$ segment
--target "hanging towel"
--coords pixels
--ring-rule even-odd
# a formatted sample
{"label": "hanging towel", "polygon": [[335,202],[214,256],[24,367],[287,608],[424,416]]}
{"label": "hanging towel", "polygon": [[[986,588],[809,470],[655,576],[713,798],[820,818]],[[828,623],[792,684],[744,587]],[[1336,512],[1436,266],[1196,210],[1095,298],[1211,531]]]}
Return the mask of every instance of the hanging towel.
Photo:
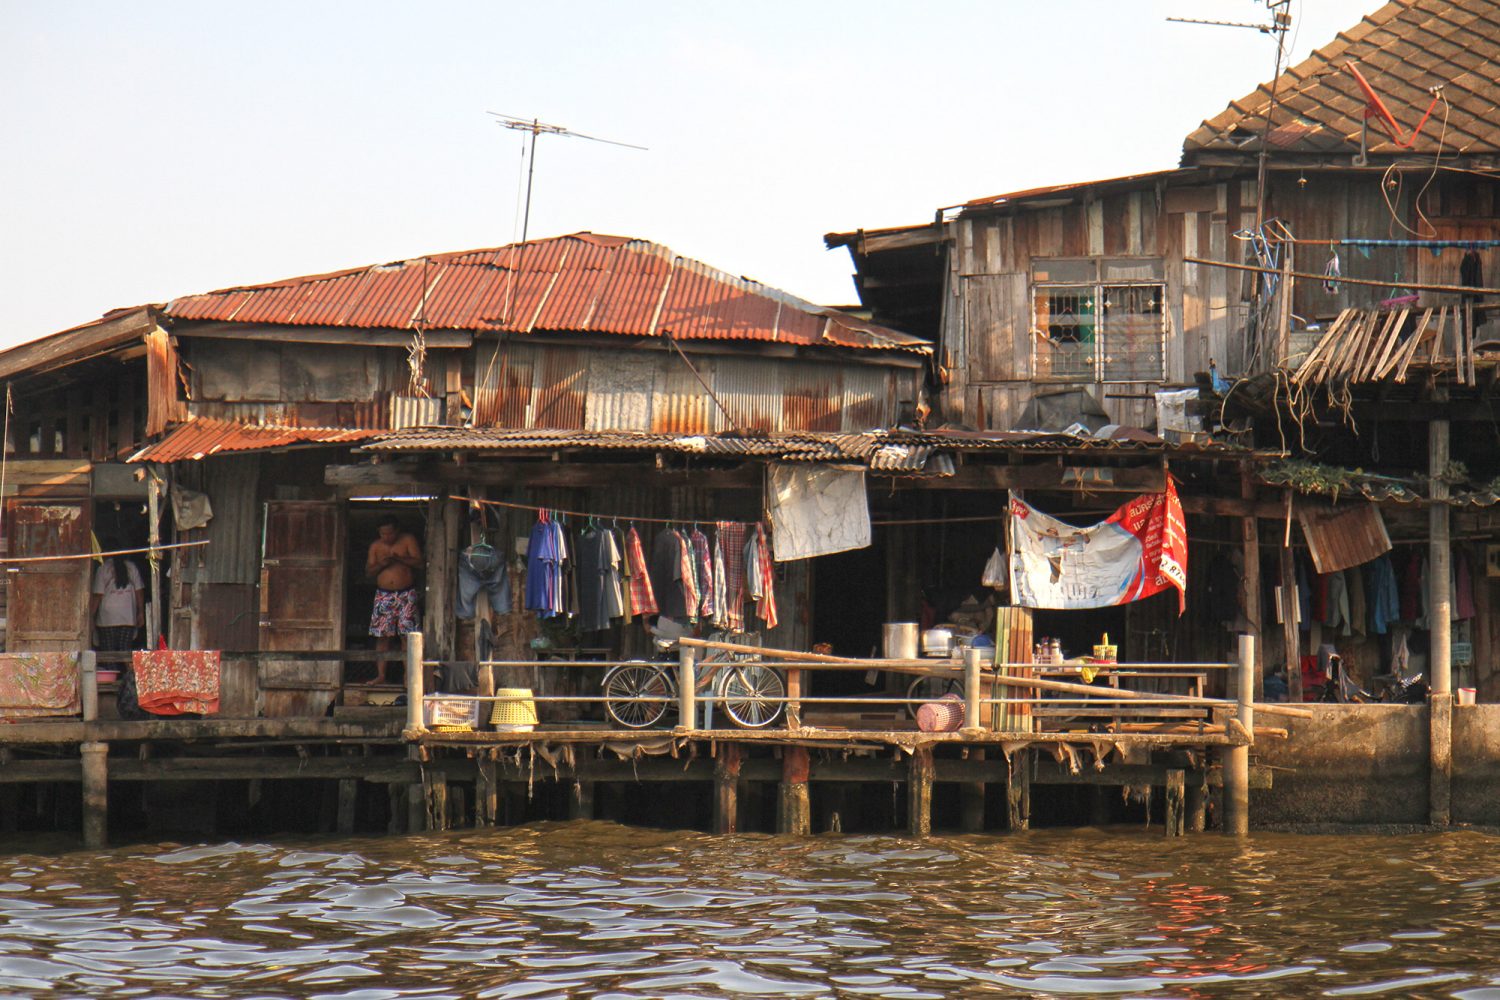
{"label": "hanging towel", "polygon": [[13,719],[77,715],[81,712],[80,702],[78,654],[71,652],[20,652],[0,655],[0,719]]}
{"label": "hanging towel", "polygon": [[776,543],[775,557],[777,561],[787,561],[867,547],[872,543],[864,469],[848,470],[827,465],[774,463],[770,467],[768,512]]}
{"label": "hanging towel", "polygon": [[220,682],[220,651],[191,650],[138,650],[133,653],[132,668],[135,678],[138,702],[141,708],[156,715],[213,714],[219,710]]}

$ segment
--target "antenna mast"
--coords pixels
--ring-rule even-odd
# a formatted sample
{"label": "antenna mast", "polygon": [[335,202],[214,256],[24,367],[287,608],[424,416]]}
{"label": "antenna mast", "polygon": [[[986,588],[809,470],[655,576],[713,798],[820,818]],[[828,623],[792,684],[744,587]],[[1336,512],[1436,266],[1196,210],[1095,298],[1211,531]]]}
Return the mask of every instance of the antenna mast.
{"label": "antenna mast", "polygon": [[537,118],[528,119],[490,111],[486,113],[493,116],[501,127],[530,134],[530,146],[528,154],[526,193],[521,242],[525,244],[528,234],[537,139],[543,134],[573,137],[638,150],[647,151],[646,147],[585,134],[571,130],[563,126],[540,122]]}

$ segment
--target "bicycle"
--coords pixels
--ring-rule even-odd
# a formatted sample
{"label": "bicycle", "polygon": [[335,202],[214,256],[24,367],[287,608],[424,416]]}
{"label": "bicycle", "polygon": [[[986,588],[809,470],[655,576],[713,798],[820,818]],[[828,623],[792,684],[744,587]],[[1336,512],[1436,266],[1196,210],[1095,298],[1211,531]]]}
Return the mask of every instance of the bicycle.
{"label": "bicycle", "polygon": [[[761,665],[759,655],[707,649],[699,663],[695,686],[697,691],[711,690],[732,722],[739,728],[756,729],[769,727],[784,713],[785,679],[779,670]],[[631,660],[611,668],[600,682],[609,719],[626,728],[641,729],[657,725],[669,712],[677,710],[679,690],[673,661]],[[710,641],[755,645],[759,643],[758,633],[710,633]],[[655,634],[654,644],[662,656],[678,650],[677,636],[667,631]]]}

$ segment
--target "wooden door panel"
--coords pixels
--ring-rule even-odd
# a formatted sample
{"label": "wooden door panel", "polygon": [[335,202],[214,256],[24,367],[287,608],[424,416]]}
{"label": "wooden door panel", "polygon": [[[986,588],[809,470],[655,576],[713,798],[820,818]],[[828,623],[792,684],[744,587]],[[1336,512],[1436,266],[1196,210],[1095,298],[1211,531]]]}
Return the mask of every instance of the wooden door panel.
{"label": "wooden door panel", "polygon": [[[260,649],[265,650],[309,651],[341,649],[343,640],[344,582],[344,524],[341,504],[329,501],[269,501],[266,506],[260,589]],[[264,713],[268,716],[322,716],[340,687],[342,664],[337,661],[273,661],[260,664],[259,679]]]}
{"label": "wooden door panel", "polygon": [[[7,623],[6,648],[11,651],[81,650],[89,641],[88,592],[94,563],[86,558],[62,561],[18,564],[7,576]],[[7,508],[6,519],[11,554],[18,559],[88,553],[90,540],[90,513],[87,501],[34,501],[12,500]]]}

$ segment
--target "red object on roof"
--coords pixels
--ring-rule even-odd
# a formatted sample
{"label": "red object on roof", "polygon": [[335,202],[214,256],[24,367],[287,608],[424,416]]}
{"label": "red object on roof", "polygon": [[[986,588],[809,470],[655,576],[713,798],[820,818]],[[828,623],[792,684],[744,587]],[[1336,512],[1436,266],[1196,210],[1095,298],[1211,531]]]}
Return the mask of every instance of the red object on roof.
{"label": "red object on roof", "polygon": [[488,249],[451,253],[178,298],[164,310],[173,319],[276,325],[511,332],[567,332],[649,337],[667,335],[684,340],[742,340],[855,348],[929,350],[927,341],[807,302],[748,279],[733,276],[674,254],[663,246],[625,237],[581,233]]}
{"label": "red object on roof", "polygon": [[312,428],[251,425],[202,417],[192,419],[169,432],[163,439],[140,450],[131,456],[127,461],[169,463],[178,461],[199,460],[216,453],[273,449],[293,445],[350,443],[362,441],[389,431],[370,428]]}

